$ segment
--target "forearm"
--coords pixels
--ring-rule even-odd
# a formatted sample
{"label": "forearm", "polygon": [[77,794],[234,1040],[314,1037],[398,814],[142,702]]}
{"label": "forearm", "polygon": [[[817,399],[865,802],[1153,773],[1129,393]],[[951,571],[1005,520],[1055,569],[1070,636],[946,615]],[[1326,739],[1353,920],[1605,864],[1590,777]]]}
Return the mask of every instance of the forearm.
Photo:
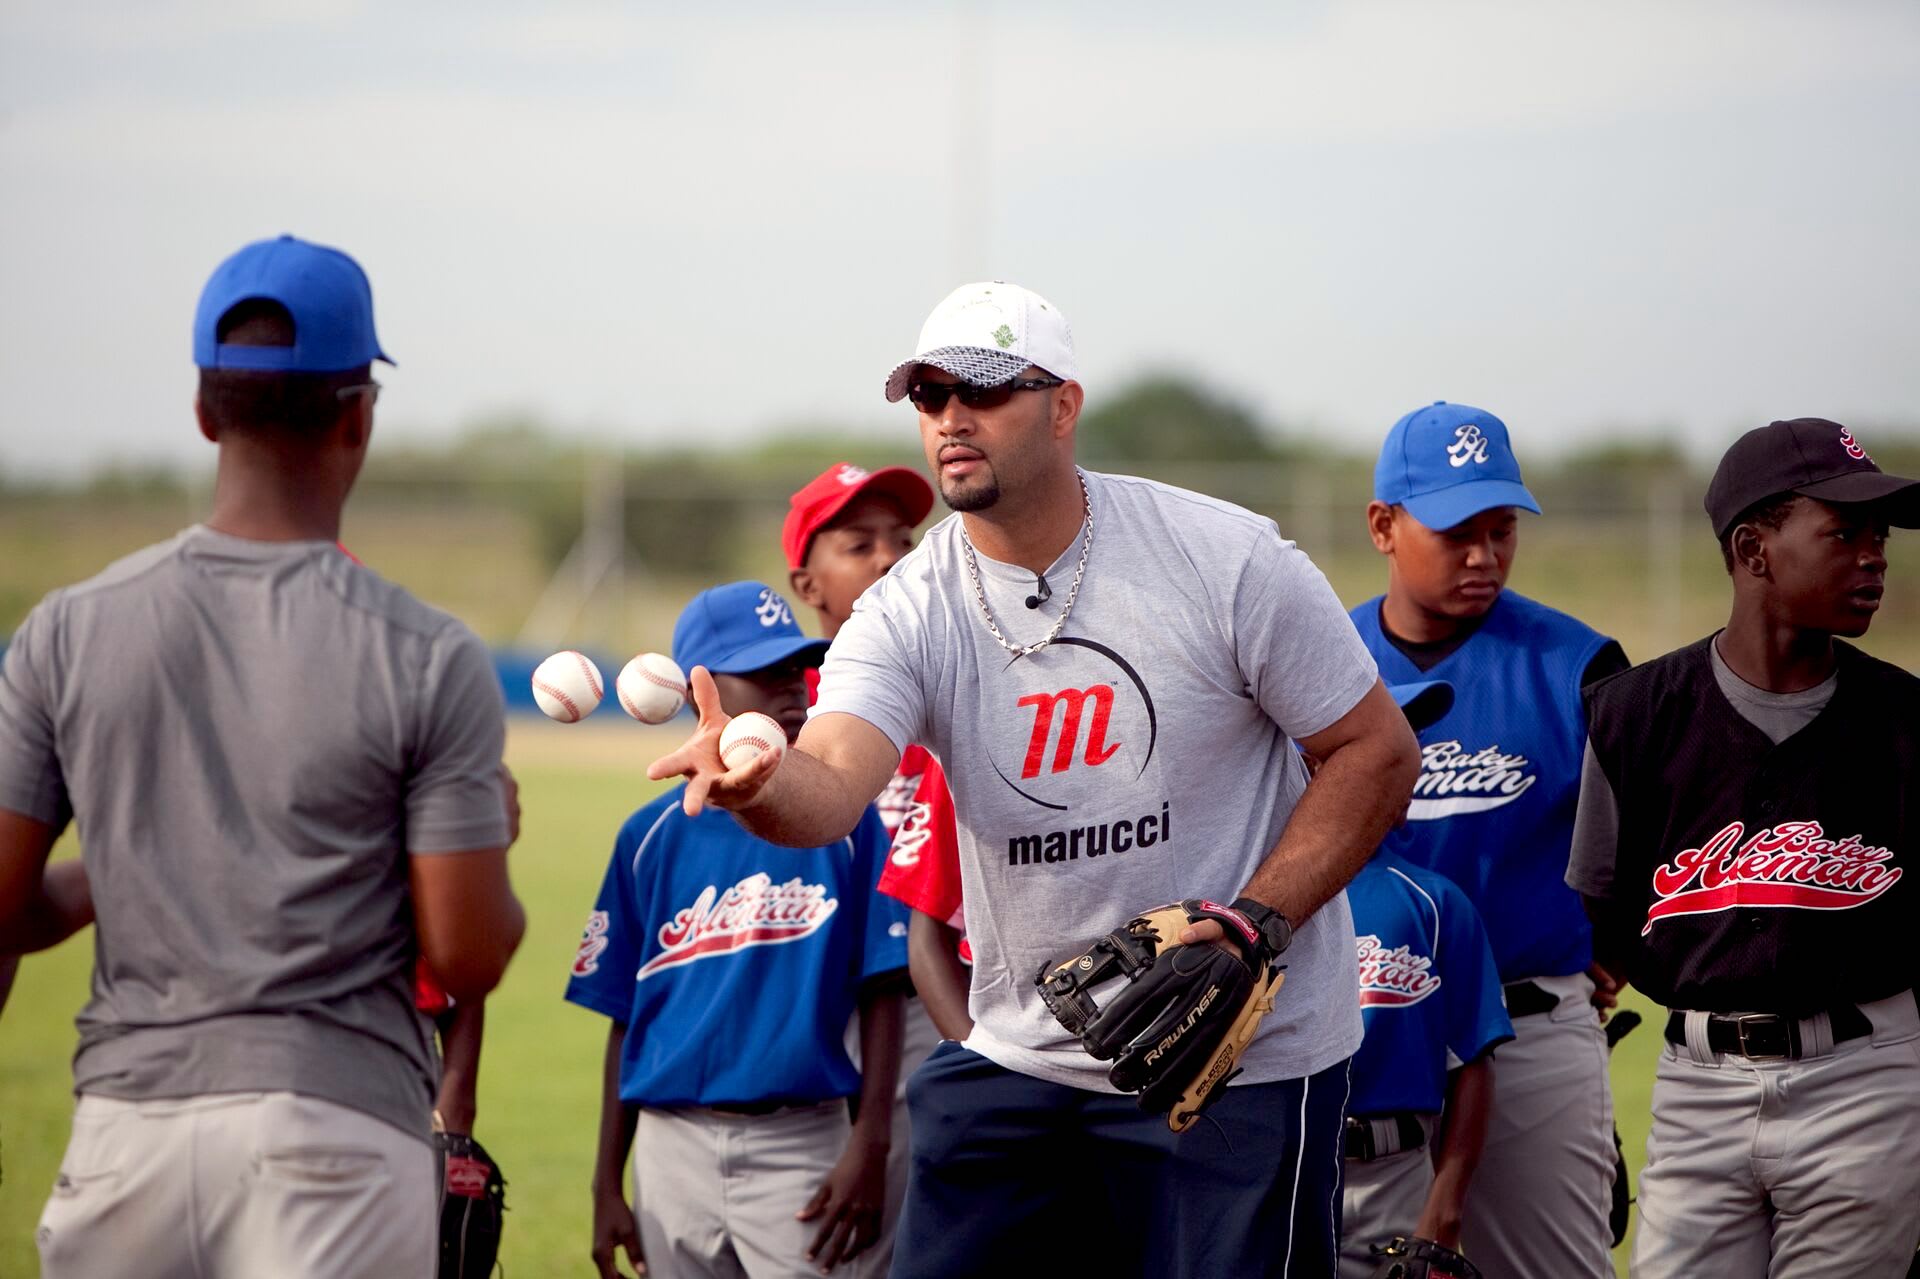
{"label": "forearm", "polygon": [[884,1150],[891,1147],[893,1101],[898,1082],[903,1034],[904,998],[896,985],[863,998],[859,1007],[859,1031],[861,1051],[861,1083],[857,1116],[850,1143]]}
{"label": "forearm", "polygon": [[1483,1150],[1492,1101],[1492,1073],[1490,1061],[1484,1057],[1457,1070],[1450,1077],[1442,1130],[1437,1136],[1434,1151],[1435,1177],[1416,1228],[1416,1234],[1452,1248],[1458,1248],[1466,1196]]}
{"label": "forearm", "polygon": [[447,1131],[471,1135],[477,1112],[477,1076],[484,1029],[485,1003],[481,1000],[459,1002],[441,1018],[442,1077],[435,1108]]}
{"label": "forearm", "polygon": [[82,863],[74,859],[47,865],[37,887],[29,891],[10,919],[0,921],[0,950],[14,954],[30,953],[52,947],[94,922],[94,913],[89,884]]}
{"label": "forearm", "polygon": [[625,1168],[637,1125],[637,1108],[624,1102],[619,1095],[620,1066],[625,1027],[615,1022],[610,1028],[603,1060],[602,1101],[592,1183],[594,1194],[613,1193],[625,1198]]}
{"label": "forearm", "polygon": [[942,1038],[963,1042],[971,1032],[972,1024],[969,1009],[970,972],[960,960],[957,951],[960,932],[917,909],[910,917],[908,943],[910,971],[917,993]]}
{"label": "forearm", "polygon": [[1241,893],[1281,912],[1297,927],[1344,887],[1367,861],[1405,811],[1419,769],[1419,754],[1395,739],[1360,738],[1341,747],[1326,758],[1306,788],[1280,838]]}
{"label": "forearm", "polygon": [[775,844],[796,848],[819,847],[844,838],[856,827],[873,795],[857,795],[844,774],[798,746],[789,748],[774,771],[750,803],[733,811],[743,826],[757,836]]}

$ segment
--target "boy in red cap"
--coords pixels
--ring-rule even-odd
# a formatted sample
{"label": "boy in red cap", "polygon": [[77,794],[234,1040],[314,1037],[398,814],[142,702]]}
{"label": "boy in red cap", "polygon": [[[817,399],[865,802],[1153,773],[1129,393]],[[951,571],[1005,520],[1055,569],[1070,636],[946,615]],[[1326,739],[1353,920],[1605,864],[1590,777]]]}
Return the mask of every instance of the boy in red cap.
{"label": "boy in red cap", "polygon": [[[857,599],[913,548],[915,530],[931,510],[934,498],[930,485],[916,471],[900,466],[870,471],[844,461],[830,466],[792,495],[781,536],[794,594],[817,613],[822,634],[830,641],[851,616]],[[907,1000],[882,1232],[876,1244],[856,1262],[856,1273],[884,1275],[891,1261],[893,1230],[903,1197],[909,1157],[906,1080],[942,1037],[920,999]],[[894,778],[875,802],[890,839],[897,838],[926,774],[939,768],[925,750],[914,745],[904,752]],[[806,672],[810,703],[819,678],[817,667]],[[850,1035],[849,1050],[858,1050]]]}

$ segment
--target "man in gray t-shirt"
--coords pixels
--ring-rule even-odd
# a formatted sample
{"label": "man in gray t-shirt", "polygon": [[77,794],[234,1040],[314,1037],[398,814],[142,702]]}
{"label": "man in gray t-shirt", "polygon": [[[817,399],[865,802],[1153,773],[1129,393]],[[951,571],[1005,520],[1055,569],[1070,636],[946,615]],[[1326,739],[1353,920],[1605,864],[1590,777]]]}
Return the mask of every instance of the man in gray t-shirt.
{"label": "man in gray t-shirt", "polygon": [[[40,950],[95,922],[93,993],[78,1018],[75,1130],[37,1236],[47,1279],[118,1272],[135,1256],[150,1274],[432,1275],[436,1192],[428,1123],[438,1068],[428,1024],[414,1008],[412,970],[421,954],[453,996],[476,1000],[497,982],[525,926],[505,871],[510,822],[502,782],[503,705],[489,656],[471,631],[357,564],[338,547],[340,512],[364,456],[377,388],[368,371],[379,351],[365,277],[346,255],[285,237],[241,249],[208,282],[196,324],[200,428],[221,450],[209,520],[44,599],[13,638],[0,671],[0,934],[9,950]],[[78,827],[83,859],[46,866],[52,845],[70,822]]]}
{"label": "man in gray t-shirt", "polygon": [[[650,771],[689,776],[688,804],[728,807],[754,832],[791,845],[839,836],[882,785],[907,742],[921,742],[940,756],[953,792],[973,966],[970,1037],[939,1048],[912,1080],[913,1166],[895,1256],[918,1277],[1023,1268],[1070,1229],[1087,1261],[1174,1274],[1331,1273],[1347,1060],[1361,1039],[1352,927],[1342,888],[1403,809],[1418,765],[1417,747],[1352,626],[1318,570],[1265,518],[1146,480],[1081,472],[1072,459],[1082,396],[1065,319],[1037,294],[995,282],[961,288],[934,310],[914,356],[893,371],[887,398],[912,398],[941,494],[956,513],[861,598],[828,658],[812,720],[785,760],[722,771],[713,745],[724,722],[704,675],[694,675],[703,721],[693,741]],[[1042,964],[1161,902],[1199,897],[1285,917],[1293,927],[1286,982],[1237,1079],[1198,1127],[1174,1138],[1163,1116],[1142,1112],[1047,1012],[1033,984]],[[1295,743],[1327,762],[1310,784]]]}

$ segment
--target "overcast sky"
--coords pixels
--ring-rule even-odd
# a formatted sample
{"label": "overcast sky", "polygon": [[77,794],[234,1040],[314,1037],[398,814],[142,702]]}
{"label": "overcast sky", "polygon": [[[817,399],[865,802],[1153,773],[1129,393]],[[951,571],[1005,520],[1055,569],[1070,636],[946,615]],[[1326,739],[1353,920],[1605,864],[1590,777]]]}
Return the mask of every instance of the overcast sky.
{"label": "overcast sky", "polygon": [[1092,400],[1150,367],[1193,370],[1277,421],[1370,451],[1397,415],[1436,397],[1478,404],[1506,418],[1525,452],[1618,432],[1676,431],[1701,456],[1771,417],[1819,414],[1858,426],[1866,444],[1920,411],[1920,5],[1892,3],[1263,3],[1207,5],[1199,17],[1162,4],[690,5],[290,2],[2,2],[0,20],[0,469],[69,473],[111,460],[204,458],[191,426],[190,314],[207,272],[241,242],[287,231],[349,249],[371,273],[382,340],[399,361],[380,409],[387,438],[443,436],[484,417],[516,412],[637,444],[753,437],[801,420],[861,430],[910,430],[910,411],[882,403],[880,383],[938,297],[962,279],[1009,277],[1048,295],[1071,319]]}

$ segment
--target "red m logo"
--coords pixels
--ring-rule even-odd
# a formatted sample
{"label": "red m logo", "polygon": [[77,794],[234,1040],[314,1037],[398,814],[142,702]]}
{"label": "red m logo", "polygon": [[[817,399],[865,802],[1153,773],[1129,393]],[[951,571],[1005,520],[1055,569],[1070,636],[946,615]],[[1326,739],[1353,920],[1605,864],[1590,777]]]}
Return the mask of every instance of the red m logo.
{"label": "red m logo", "polygon": [[1065,772],[1071,766],[1086,702],[1091,698],[1094,705],[1085,758],[1087,766],[1098,766],[1108,761],[1119,749],[1120,743],[1107,744],[1106,737],[1114,700],[1112,686],[1100,684],[1084,690],[1070,689],[1054,694],[1036,694],[1020,698],[1017,705],[1034,707],[1035,720],[1022,772],[1024,779],[1037,778],[1053,727],[1055,707],[1064,704],[1065,712],[1051,771],[1055,773]]}

